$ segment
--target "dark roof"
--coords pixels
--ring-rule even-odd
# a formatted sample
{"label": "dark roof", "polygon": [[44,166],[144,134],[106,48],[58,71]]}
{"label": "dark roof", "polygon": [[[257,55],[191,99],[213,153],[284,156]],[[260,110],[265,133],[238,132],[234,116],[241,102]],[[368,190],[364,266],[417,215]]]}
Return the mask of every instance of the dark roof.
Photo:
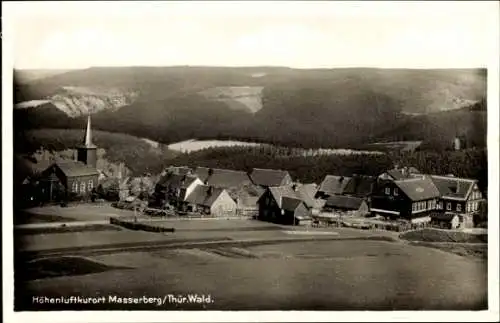
{"label": "dark roof", "polygon": [[446,176],[441,176],[431,175],[430,177],[443,197],[454,198],[464,200],[468,197],[469,193],[477,182],[476,180]]}
{"label": "dark roof", "polygon": [[282,200],[282,206],[281,208],[286,211],[295,211],[299,206],[303,202],[299,199],[288,197],[284,196]]}
{"label": "dark roof", "polygon": [[197,178],[196,176],[186,175],[182,175],[174,174],[170,173],[160,178],[158,184],[165,187],[169,186],[171,188],[186,188],[194,182]]}
{"label": "dark roof", "polygon": [[432,181],[429,176],[421,178],[414,178],[410,179],[398,180],[394,181],[394,182],[402,192],[403,191],[405,195],[413,201],[419,201],[437,197],[441,196],[440,195],[439,191]]}
{"label": "dark roof", "polygon": [[209,171],[210,169],[206,167],[196,167],[196,169],[194,171],[194,175],[196,175],[201,181],[206,182],[209,176]]}
{"label": "dark roof", "polygon": [[350,177],[327,175],[321,184],[319,190],[317,191],[322,192],[330,195],[339,194],[343,194],[345,188],[350,179]]}
{"label": "dark roof", "polygon": [[187,196],[186,201],[187,202],[198,205],[210,207],[217,199],[224,190],[225,189],[219,188],[215,188],[210,186],[202,185],[197,185],[191,193]]}
{"label": "dark roof", "polygon": [[85,164],[81,162],[73,161],[64,161],[62,162],[56,162],[55,165],[68,177],[75,177],[93,175],[99,175],[97,169]]}
{"label": "dark roof", "polygon": [[367,196],[371,194],[373,186],[376,182],[378,178],[370,176],[354,175],[347,184],[344,189],[344,194],[348,194],[362,196]]}
{"label": "dark roof", "polygon": [[358,210],[362,204],[364,200],[361,198],[354,197],[348,196],[343,196],[337,195],[335,196],[330,196],[326,201],[326,202],[325,206],[335,208]]}
{"label": "dark roof", "polygon": [[252,183],[247,173],[242,171],[238,171],[223,169],[212,169],[212,174],[208,177],[207,181],[207,185],[216,187],[225,188],[236,187]]}
{"label": "dark roof", "polygon": [[249,176],[254,184],[267,187],[272,186],[278,186],[286,184],[284,181],[289,174],[287,171],[280,170],[266,169],[262,169],[254,168]]}

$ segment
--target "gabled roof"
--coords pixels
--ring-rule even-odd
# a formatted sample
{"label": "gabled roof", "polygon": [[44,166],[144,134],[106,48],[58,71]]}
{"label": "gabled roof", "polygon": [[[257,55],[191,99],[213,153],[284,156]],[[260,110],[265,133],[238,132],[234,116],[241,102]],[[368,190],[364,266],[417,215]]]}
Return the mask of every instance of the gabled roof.
{"label": "gabled roof", "polygon": [[94,175],[99,175],[97,169],[78,161],[62,161],[54,163],[67,177],[74,177]]}
{"label": "gabled roof", "polygon": [[338,176],[330,175],[326,175],[325,179],[322,182],[318,191],[321,192],[331,195],[338,194],[343,194],[345,188],[350,179],[350,177]]}
{"label": "gabled roof", "polygon": [[270,169],[264,169],[254,168],[250,174],[250,178],[254,184],[266,187],[274,186],[278,186],[286,184],[285,179],[290,176],[287,171]]}
{"label": "gabled roof", "polygon": [[209,171],[210,169],[206,167],[196,167],[194,171],[194,175],[196,175],[202,182],[206,182],[209,176]]}
{"label": "gabled roof", "polygon": [[212,174],[208,177],[207,181],[207,185],[216,187],[225,188],[236,187],[252,183],[247,173],[242,171],[229,170],[225,169],[212,169]]}
{"label": "gabled roof", "polygon": [[399,180],[393,181],[398,187],[410,200],[415,201],[419,201],[439,197],[440,193],[436,186],[430,178],[428,176],[421,178],[416,178]]}
{"label": "gabled roof", "polygon": [[347,196],[335,195],[337,196],[330,196],[326,201],[325,206],[328,207],[345,209],[358,210],[361,206],[364,201],[362,198]]}
{"label": "gabled roof", "polygon": [[161,177],[158,183],[159,185],[172,188],[186,188],[190,186],[197,178],[196,176],[186,175],[180,175],[171,173]]}
{"label": "gabled roof", "polygon": [[316,193],[318,189],[317,185],[313,183],[309,183],[311,184],[302,184],[298,185],[296,192],[296,194],[305,204],[308,208],[320,208],[321,206],[315,198]]}
{"label": "gabled roof", "polygon": [[270,187],[268,188],[280,208],[282,208],[282,202],[285,197],[299,200],[303,202],[309,209],[314,207],[321,208],[321,202],[313,198],[316,192],[316,184],[298,184],[294,190],[294,185],[287,185],[275,187]]}
{"label": "gabled roof", "polygon": [[221,188],[215,188],[210,186],[204,185],[197,185],[194,189],[187,197],[186,202],[207,207],[211,207],[213,204],[222,193],[225,190]]}
{"label": "gabled roof", "polygon": [[354,175],[349,181],[345,187],[343,193],[346,194],[361,196],[367,196],[371,194],[373,186],[377,182],[377,178],[372,176]]}
{"label": "gabled roof", "polygon": [[472,190],[477,181],[472,179],[461,178],[449,176],[443,176],[431,175],[430,177],[436,186],[443,198],[448,198],[464,200],[467,199],[468,195]]}
{"label": "gabled roof", "polygon": [[288,186],[270,187],[268,188],[277,203],[280,208],[282,208],[282,201],[283,197],[287,197],[291,198],[298,199],[298,197],[296,193],[293,189],[292,187],[287,185]]}
{"label": "gabled roof", "polygon": [[295,211],[299,206],[299,205],[303,203],[300,199],[298,199],[284,196],[282,202],[282,206],[281,208],[286,211]]}

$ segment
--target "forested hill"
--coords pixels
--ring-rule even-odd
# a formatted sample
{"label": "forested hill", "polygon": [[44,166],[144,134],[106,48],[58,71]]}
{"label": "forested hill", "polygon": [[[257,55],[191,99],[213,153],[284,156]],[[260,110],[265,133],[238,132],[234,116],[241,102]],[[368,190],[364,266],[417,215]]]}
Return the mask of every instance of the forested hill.
{"label": "forested hill", "polygon": [[[442,143],[448,144],[455,135],[465,133],[476,138],[485,137],[486,110],[472,111],[451,117],[455,110],[474,105],[486,96],[486,70],[421,70],[353,69],[300,70],[285,68],[256,67],[248,68],[186,67],[131,67],[127,68],[93,68],[59,74],[37,79],[26,84],[16,84],[15,93],[16,101],[48,99],[49,103],[39,107],[15,110],[15,121],[18,128],[82,128],[86,113],[93,113],[93,126],[100,130],[125,133],[165,143],[170,143],[187,139],[231,139],[256,141],[296,147],[346,148],[364,143],[403,137],[407,140],[426,140],[441,138]],[[481,147],[481,140],[474,138],[473,142]]]}

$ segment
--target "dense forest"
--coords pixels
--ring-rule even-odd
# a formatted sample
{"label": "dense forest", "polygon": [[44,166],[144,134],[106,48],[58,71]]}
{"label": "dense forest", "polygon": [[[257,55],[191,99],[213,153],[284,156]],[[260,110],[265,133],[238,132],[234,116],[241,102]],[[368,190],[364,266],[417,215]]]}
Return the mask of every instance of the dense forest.
{"label": "dense forest", "polygon": [[[14,96],[17,103],[27,100],[48,99],[57,94],[88,108],[86,95],[69,96],[65,87],[71,86],[102,95],[117,91],[125,96],[131,92],[138,93],[137,100],[118,109],[108,108],[93,114],[93,126],[99,130],[124,133],[168,144],[189,139],[226,139],[259,142],[292,147],[313,148],[350,148],[371,142],[405,140],[423,140],[428,146],[440,148],[449,144],[455,135],[468,135],[472,146],[484,147],[485,122],[486,118],[485,103],[486,79],[484,70],[428,70],[350,69],[298,70],[293,69],[260,67],[249,68],[185,67],[132,67],[128,68],[94,68],[55,75],[24,84],[16,83]],[[33,128],[82,128],[85,116],[72,118],[50,103],[41,107],[15,110],[14,119],[16,127]],[[202,95],[207,90],[237,86],[264,88],[259,96],[263,108],[256,112],[231,109],[227,103]],[[258,78],[251,77],[255,71],[266,75]],[[459,112],[453,110],[469,105],[473,107]]]}

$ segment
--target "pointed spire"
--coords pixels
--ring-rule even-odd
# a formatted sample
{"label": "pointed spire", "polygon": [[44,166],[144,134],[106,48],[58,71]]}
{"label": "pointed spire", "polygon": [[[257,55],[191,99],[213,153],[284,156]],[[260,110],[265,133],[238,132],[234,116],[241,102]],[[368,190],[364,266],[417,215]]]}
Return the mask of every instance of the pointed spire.
{"label": "pointed spire", "polygon": [[94,146],[92,142],[91,124],[91,118],[89,113],[88,117],[87,126],[85,135],[85,139],[84,143],[85,147],[89,148]]}

